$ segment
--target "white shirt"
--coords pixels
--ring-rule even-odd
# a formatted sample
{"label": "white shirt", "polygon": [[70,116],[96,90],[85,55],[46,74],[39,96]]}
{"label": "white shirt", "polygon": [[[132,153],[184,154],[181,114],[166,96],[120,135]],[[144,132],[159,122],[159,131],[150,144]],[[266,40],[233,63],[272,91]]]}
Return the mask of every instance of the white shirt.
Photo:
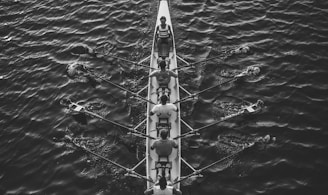
{"label": "white shirt", "polygon": [[153,113],[158,115],[158,117],[162,118],[166,118],[170,117],[172,112],[175,111],[177,111],[177,107],[173,104],[171,103],[167,103],[164,105],[160,104],[156,105],[152,108],[151,112],[153,112]]}

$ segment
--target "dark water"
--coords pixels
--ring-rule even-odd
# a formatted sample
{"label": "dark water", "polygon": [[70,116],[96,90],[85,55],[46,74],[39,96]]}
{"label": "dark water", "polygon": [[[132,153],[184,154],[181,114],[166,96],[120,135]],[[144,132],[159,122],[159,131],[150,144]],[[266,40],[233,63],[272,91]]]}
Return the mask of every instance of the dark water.
{"label": "dark water", "polygon": [[[89,155],[66,142],[64,138],[68,131],[75,136],[94,141],[97,150],[111,159],[131,168],[143,155],[142,140],[129,136],[121,129],[95,119],[89,119],[88,125],[79,124],[59,102],[64,96],[85,104],[92,104],[98,113],[127,125],[135,125],[143,119],[145,110],[140,101],[132,100],[125,92],[108,85],[92,85],[68,77],[65,71],[67,65],[78,62],[104,74],[113,81],[135,90],[142,88],[143,81],[137,80],[148,73],[121,61],[110,59],[106,62],[88,55],[75,55],[71,52],[79,45],[91,48],[101,48],[109,44],[108,51],[112,54],[132,60],[139,60],[150,55],[152,36],[158,1],[134,0],[100,1],[71,1],[1,0],[0,5],[0,84],[1,88],[0,101],[0,194],[141,194],[145,188],[145,181],[123,177],[124,172]],[[199,137],[189,138],[183,141],[182,156],[194,166],[200,168],[226,155],[227,151],[218,144],[218,135],[244,140],[271,134],[278,139],[274,142],[257,144],[224,165],[215,167],[205,172],[203,178],[185,182],[181,190],[186,194],[324,194],[328,194],[328,135],[327,131],[328,97],[327,57],[328,45],[328,2],[323,0],[310,0],[288,1],[278,0],[250,1],[178,0],[170,3],[178,54],[190,61],[196,61],[219,54],[221,48],[246,44],[251,47],[251,53],[234,56],[223,61],[212,61],[180,73],[180,84],[192,91],[209,87],[217,81],[221,70],[238,70],[250,65],[260,65],[262,72],[257,79],[244,82],[239,82],[202,94],[199,99],[182,105],[182,117],[194,127],[200,127],[217,119],[216,106],[221,101],[237,103],[261,99],[266,103],[263,111],[255,115],[238,118],[203,131]],[[185,167],[182,174],[191,173]],[[144,169],[140,167],[139,172],[143,173]]]}

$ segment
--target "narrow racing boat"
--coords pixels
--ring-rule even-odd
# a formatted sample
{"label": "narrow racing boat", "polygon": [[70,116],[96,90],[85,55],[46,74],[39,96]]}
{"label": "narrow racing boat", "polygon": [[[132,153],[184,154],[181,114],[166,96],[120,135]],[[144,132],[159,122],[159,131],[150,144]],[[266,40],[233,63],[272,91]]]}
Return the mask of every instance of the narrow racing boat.
{"label": "narrow racing boat", "polygon": [[[152,50],[150,62],[150,69],[154,69],[158,68],[158,61],[161,59],[165,59],[169,64],[168,69],[177,71],[177,59],[173,32],[171,19],[169,9],[169,5],[167,0],[160,0],[158,10],[157,20],[154,34]],[[155,151],[150,149],[151,146],[154,140],[146,137],[146,176],[153,181],[157,180],[158,169],[155,167],[164,166],[169,169],[171,182],[177,181],[180,179],[181,167],[181,149],[180,138],[177,139],[178,149],[174,149],[170,156],[164,160],[160,159]],[[169,138],[179,137],[181,132],[180,121],[180,114],[175,112],[166,120],[162,121],[156,115],[150,116],[149,114],[154,105],[148,102],[147,105],[147,117],[146,134],[152,137],[159,138],[159,128],[167,128],[169,131]],[[178,78],[171,80],[168,86],[168,91],[164,92],[158,92],[160,87],[155,77],[150,77],[148,84],[148,99],[154,102],[158,103],[159,97],[162,93],[166,93],[169,98],[169,102],[173,103],[179,100],[179,85]],[[171,39],[172,39],[170,44],[157,45],[156,34],[156,28],[160,23],[160,18],[164,16],[166,19],[166,23],[171,26],[171,30],[172,34]],[[147,187],[151,188],[154,183],[147,181]],[[179,189],[181,183],[176,183],[174,187]],[[180,103],[174,105],[176,105],[179,110]],[[160,166],[159,163],[163,163]]]}

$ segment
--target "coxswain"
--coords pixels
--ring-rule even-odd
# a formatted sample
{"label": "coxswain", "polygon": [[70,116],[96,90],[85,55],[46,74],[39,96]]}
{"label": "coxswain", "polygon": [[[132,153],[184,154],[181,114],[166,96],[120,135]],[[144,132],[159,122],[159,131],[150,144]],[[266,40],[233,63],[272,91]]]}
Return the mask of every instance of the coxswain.
{"label": "coxswain", "polygon": [[156,27],[156,32],[155,37],[157,41],[157,45],[160,45],[161,43],[165,43],[169,44],[169,40],[172,34],[172,33],[170,25],[166,24],[166,17],[164,16],[163,15],[160,19],[161,24]]}

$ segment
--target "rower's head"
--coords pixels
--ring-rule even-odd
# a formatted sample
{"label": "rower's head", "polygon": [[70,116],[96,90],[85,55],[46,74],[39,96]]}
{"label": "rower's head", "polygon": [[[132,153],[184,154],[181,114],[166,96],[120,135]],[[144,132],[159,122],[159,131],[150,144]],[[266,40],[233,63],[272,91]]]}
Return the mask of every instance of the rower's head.
{"label": "rower's head", "polygon": [[160,99],[162,105],[165,105],[167,103],[168,99],[169,98],[165,95],[162,95]]}
{"label": "rower's head", "polygon": [[160,130],[160,136],[162,140],[163,138],[163,140],[167,139],[168,135],[168,130],[164,128]]}
{"label": "rower's head", "polygon": [[166,66],[166,63],[163,59],[159,64],[159,65],[161,69],[161,70],[165,70]]}
{"label": "rower's head", "polygon": [[167,183],[166,178],[165,177],[161,177],[159,180],[159,185],[161,190],[162,190],[166,189]]}
{"label": "rower's head", "polygon": [[166,17],[164,16],[163,15],[160,19],[161,24],[165,24],[166,22]]}

